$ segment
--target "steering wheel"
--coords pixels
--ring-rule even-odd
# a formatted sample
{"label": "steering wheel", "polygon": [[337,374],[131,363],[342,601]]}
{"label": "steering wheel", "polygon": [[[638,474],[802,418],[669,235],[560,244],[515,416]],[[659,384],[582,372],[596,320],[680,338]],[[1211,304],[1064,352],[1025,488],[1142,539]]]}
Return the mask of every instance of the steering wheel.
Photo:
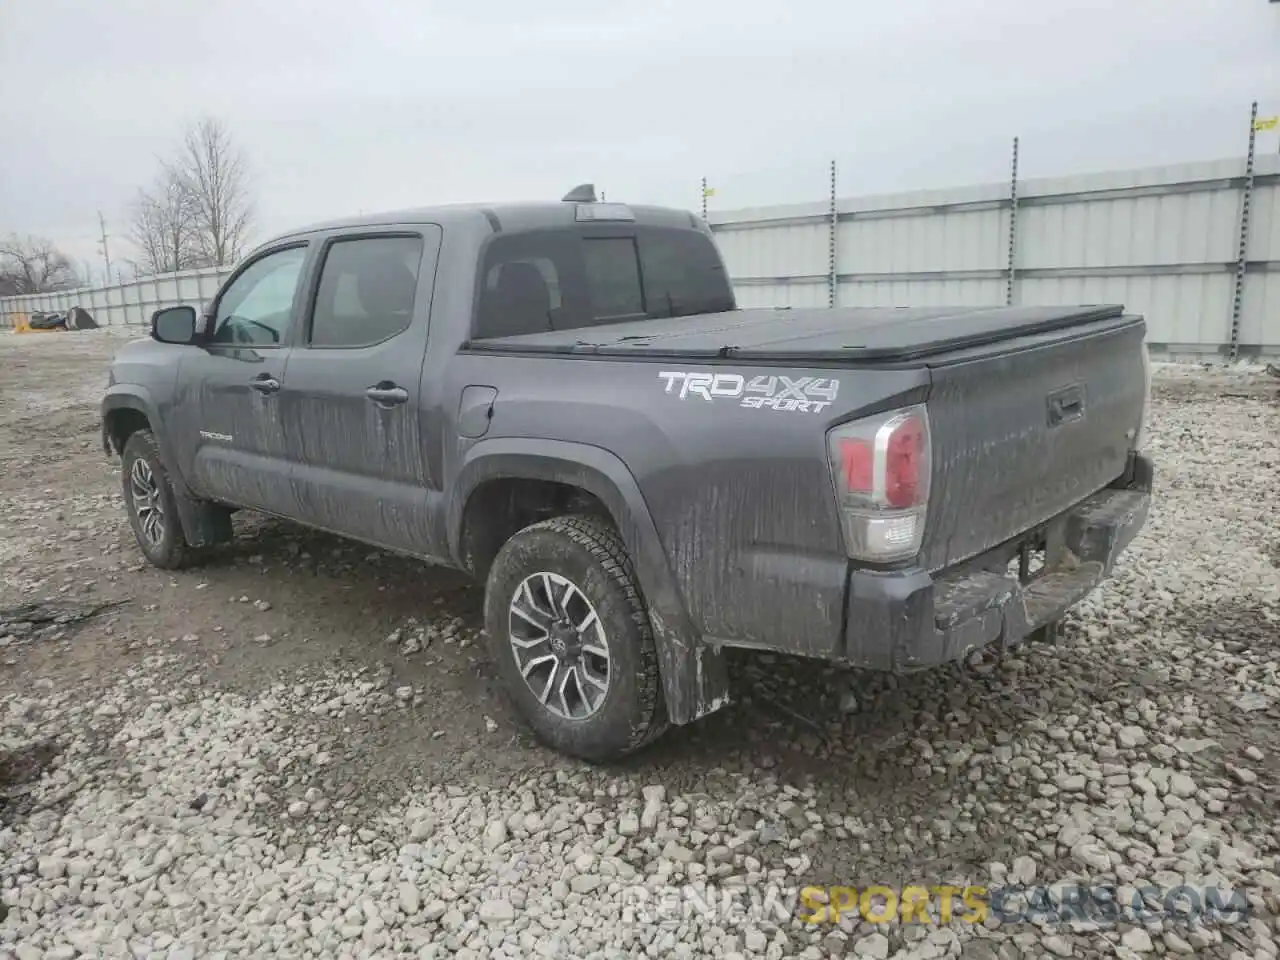
{"label": "steering wheel", "polygon": [[233,314],[227,317],[224,323],[232,332],[235,342],[250,344],[256,342],[241,335],[246,326],[253,326],[264,330],[270,338],[270,342],[278,344],[280,340],[280,335],[276,330],[268,325],[255,320],[239,317]]}
{"label": "steering wheel", "polygon": [[255,320],[247,320],[243,322],[259,328],[267,332],[273,343],[280,343],[280,335],[275,329],[265,324]]}

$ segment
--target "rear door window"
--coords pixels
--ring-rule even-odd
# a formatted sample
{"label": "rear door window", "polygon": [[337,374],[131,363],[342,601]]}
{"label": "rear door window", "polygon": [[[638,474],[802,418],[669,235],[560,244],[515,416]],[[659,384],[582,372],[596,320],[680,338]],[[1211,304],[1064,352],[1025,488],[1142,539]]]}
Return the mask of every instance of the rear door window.
{"label": "rear door window", "polygon": [[424,241],[418,236],[384,236],[338,240],[328,246],[321,272],[311,319],[310,346],[355,348],[373,345],[394,337],[408,328],[412,320]]}

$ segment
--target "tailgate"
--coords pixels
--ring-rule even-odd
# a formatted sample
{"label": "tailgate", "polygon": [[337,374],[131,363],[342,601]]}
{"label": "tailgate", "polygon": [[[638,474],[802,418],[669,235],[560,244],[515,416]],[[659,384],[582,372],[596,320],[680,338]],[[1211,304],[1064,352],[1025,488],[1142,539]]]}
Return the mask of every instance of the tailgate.
{"label": "tailgate", "polygon": [[933,479],[920,563],[931,571],[951,566],[1026,532],[1067,509],[1122,475],[1141,420],[1146,396],[1143,348],[1145,325],[1139,317],[1126,317],[1119,324],[1114,319],[1068,330],[1012,340],[1000,346],[970,351],[931,363],[932,385],[928,401],[933,450]]}

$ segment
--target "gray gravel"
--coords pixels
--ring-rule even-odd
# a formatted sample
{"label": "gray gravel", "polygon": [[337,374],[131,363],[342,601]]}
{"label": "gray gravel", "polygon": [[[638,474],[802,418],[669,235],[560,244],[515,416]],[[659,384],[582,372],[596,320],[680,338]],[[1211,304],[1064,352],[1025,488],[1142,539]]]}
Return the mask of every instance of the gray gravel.
{"label": "gray gravel", "polygon": [[[1280,617],[1280,463],[1274,383],[1254,374],[1160,371],[1150,444],[1158,468],[1159,500],[1149,525],[1110,580],[1073,615],[1058,646],[1025,648],[1006,658],[911,678],[855,677],[846,691],[833,673],[781,658],[747,657],[734,667],[740,704],[617,768],[587,768],[539,750],[514,728],[502,700],[481,692],[453,705],[454,722],[413,720],[445,693],[413,665],[480,664],[472,609],[440,609],[370,637],[371,656],[393,658],[395,669],[327,657],[294,659],[299,616],[242,588],[221,590],[199,616],[260,618],[228,633],[225,657],[246,657],[232,677],[184,635],[125,638],[127,658],[73,675],[36,658],[49,649],[70,660],[88,639],[0,638],[16,659],[0,681],[0,958],[107,957],[826,957],[1275,957],[1280,886],[1276,808]],[[1108,885],[1130,898],[1146,885],[1236,888],[1249,898],[1251,917],[1237,924],[1171,923],[868,924],[846,909],[836,923],[804,923],[792,895],[807,884]],[[411,760],[466,723],[463,752],[425,776]],[[0,503],[0,532],[28,536],[16,497]],[[172,580],[185,597],[224,574],[213,568]],[[11,578],[0,604],[27,600],[47,589]],[[661,898],[685,884],[694,892],[681,909],[661,906]],[[398,759],[394,775],[370,772],[390,750]],[[216,631],[219,623],[198,622],[190,638]],[[112,492],[93,489],[107,518]]]}

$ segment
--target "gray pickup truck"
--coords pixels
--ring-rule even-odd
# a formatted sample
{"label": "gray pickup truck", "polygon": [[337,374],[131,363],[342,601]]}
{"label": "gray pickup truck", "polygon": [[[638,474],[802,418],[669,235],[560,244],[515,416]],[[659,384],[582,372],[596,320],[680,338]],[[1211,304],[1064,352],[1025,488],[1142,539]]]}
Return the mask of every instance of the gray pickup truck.
{"label": "gray pickup truck", "polygon": [[1097,585],[1147,517],[1153,468],[1140,451],[1150,384],[1144,320],[1117,307],[739,309],[708,226],[689,212],[600,202],[582,188],[555,204],[448,206],[333,222],[266,242],[240,264],[202,315],[187,305],[157,311],[150,338],[125,345],[113,362],[102,408],[104,448],[121,456],[124,500],[140,549],[153,564],[171,569],[232,535],[231,512],[244,507],[466,571],[486,583],[485,621],[494,659],[519,711],[539,736],[561,751],[596,761],[618,756],[728,703],[726,647],[779,651],[868,669],[903,672],[948,663],[1052,629],[1067,609]]}

